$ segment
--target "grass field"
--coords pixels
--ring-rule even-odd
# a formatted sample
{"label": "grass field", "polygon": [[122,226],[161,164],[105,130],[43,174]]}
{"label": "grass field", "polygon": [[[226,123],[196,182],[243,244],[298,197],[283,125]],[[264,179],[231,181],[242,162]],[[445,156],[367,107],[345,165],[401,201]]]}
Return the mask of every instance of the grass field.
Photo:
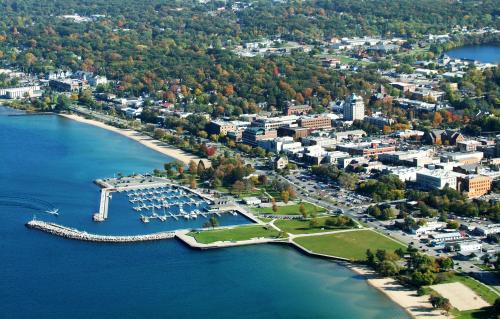
{"label": "grass field", "polygon": [[[301,214],[299,210],[300,204],[291,204],[293,205],[278,206],[278,211],[273,213],[272,207],[255,208],[254,211],[257,213],[265,214],[280,215],[299,215]],[[305,202],[303,202],[305,209],[308,214],[317,213],[321,213],[326,211],[324,208]]]}
{"label": "grass field", "polygon": [[452,310],[451,313],[455,319],[491,319],[495,318],[494,311],[490,308],[488,309],[471,310],[467,311],[459,311],[455,309]]}
{"label": "grass field", "polygon": [[270,227],[265,227],[258,225],[253,225],[249,226],[241,226],[233,228],[224,229],[216,230],[209,230],[189,233],[188,235],[194,237],[197,242],[207,244],[212,243],[218,241],[237,241],[246,240],[259,237],[266,237],[270,238],[279,236],[279,232],[274,229]]}
{"label": "grass field", "polygon": [[325,226],[325,222],[328,217],[321,217],[317,219],[319,223],[318,227],[310,228],[310,220],[299,220],[295,219],[291,220],[276,220],[273,224],[285,232],[294,234],[317,233],[331,231],[337,229],[344,229],[347,227],[337,228],[331,228]]}
{"label": "grass field", "polygon": [[370,249],[375,252],[377,249],[394,250],[398,248],[406,248],[404,245],[390,239],[376,232],[369,230],[362,230],[335,234],[322,235],[310,237],[304,237],[295,239],[295,242],[304,247],[316,253],[329,255],[346,258],[353,260],[365,260],[366,256],[366,250]]}

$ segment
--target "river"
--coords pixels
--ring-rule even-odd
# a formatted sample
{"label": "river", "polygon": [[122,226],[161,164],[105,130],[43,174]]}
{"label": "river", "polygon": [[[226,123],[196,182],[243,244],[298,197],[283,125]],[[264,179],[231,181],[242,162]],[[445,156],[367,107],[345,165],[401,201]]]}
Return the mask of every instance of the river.
{"label": "river", "polygon": [[[1,318],[202,318],[403,318],[409,317],[400,308],[366,283],[364,279],[336,263],[308,257],[287,246],[265,245],[206,251],[191,250],[175,240],[130,244],[100,244],[68,240],[26,228],[23,224],[35,215],[39,219],[50,220],[92,232],[125,234],[151,232],[179,226],[167,223],[152,222],[148,224],[139,223],[136,213],[117,204],[111,204],[109,221],[99,224],[91,221],[91,215],[98,208],[99,189],[92,183],[94,179],[120,173],[145,172],[160,167],[170,159],[118,134],[56,116],[10,116],[12,111],[0,107],[0,199],[5,198],[0,207],[0,259],[2,263],[2,278],[0,282]],[[40,211],[44,205],[59,208],[61,215],[56,218]],[[225,224],[246,223],[246,219],[229,215],[221,221]]]}

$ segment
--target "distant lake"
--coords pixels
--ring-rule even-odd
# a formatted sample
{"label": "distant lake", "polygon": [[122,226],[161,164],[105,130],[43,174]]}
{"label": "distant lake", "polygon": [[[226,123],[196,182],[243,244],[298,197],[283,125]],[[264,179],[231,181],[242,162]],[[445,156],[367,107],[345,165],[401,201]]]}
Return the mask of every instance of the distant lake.
{"label": "distant lake", "polygon": [[446,52],[447,55],[453,58],[468,59],[477,60],[484,63],[500,63],[500,45],[490,44],[483,45],[475,45],[459,47]]}

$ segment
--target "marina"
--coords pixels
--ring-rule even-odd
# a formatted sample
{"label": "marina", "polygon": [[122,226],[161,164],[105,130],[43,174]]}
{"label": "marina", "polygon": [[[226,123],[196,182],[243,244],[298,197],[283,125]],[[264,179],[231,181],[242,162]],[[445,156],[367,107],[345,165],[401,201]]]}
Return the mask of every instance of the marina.
{"label": "marina", "polygon": [[155,221],[165,222],[170,221],[178,221],[181,219],[188,220],[200,218],[209,218],[214,215],[221,218],[221,214],[230,214],[234,216],[240,214],[259,224],[259,220],[242,208],[224,199],[213,197],[200,191],[191,189],[187,187],[173,183],[171,180],[149,175],[135,175],[131,177],[125,177],[102,179],[95,180],[95,183],[101,187],[99,211],[93,215],[93,220],[99,222],[105,221],[108,217],[109,205],[113,193],[124,194],[129,206],[132,211],[139,214],[138,219],[146,224]]}
{"label": "marina", "polygon": [[[134,211],[126,192],[111,192],[107,222],[92,222],[91,214],[99,210],[100,190],[90,181],[119,172],[126,174],[150,171],[163,165],[166,160],[163,156],[117,134],[54,116],[0,117],[0,130],[2,134],[2,194],[23,197],[13,200],[5,198],[1,218],[3,276],[0,282],[0,291],[9,292],[2,301],[2,315],[8,318],[29,319],[34,318],[136,318],[149,317],[172,318],[199,318],[213,312],[218,318],[274,318],[281,316],[357,318],[406,318],[403,312],[388,299],[347,269],[329,261],[309,258],[283,245],[255,245],[232,249],[216,249],[206,253],[195,252],[178,240],[153,240],[135,243],[108,244],[63,238],[22,226],[35,215],[39,219],[93,234],[109,236],[131,236],[177,230],[202,227],[204,219],[170,218],[166,223],[155,219],[146,225],[139,220],[140,213]],[[247,223],[247,219],[224,212],[219,220],[222,227]],[[235,280],[241,280],[245,291],[256,292],[257,300],[235,290]],[[58,218],[44,212],[59,208]],[[214,300],[207,304],[207,292]],[[217,202],[213,206],[231,206]],[[44,200],[38,204],[33,198]],[[349,297],[344,297],[348,286]],[[129,300],[126,305],[118,300]],[[258,302],[264,298],[269,303]]]}

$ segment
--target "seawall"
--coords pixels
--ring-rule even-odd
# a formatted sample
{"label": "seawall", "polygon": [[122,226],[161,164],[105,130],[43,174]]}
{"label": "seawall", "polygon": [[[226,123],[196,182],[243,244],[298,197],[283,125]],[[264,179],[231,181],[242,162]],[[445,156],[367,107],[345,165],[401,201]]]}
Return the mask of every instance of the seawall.
{"label": "seawall", "polygon": [[75,229],[52,223],[37,220],[33,220],[26,223],[26,227],[46,232],[58,236],[70,239],[95,242],[114,243],[124,243],[148,241],[171,239],[175,237],[175,232],[161,232],[152,234],[136,235],[102,235],[92,234]]}

